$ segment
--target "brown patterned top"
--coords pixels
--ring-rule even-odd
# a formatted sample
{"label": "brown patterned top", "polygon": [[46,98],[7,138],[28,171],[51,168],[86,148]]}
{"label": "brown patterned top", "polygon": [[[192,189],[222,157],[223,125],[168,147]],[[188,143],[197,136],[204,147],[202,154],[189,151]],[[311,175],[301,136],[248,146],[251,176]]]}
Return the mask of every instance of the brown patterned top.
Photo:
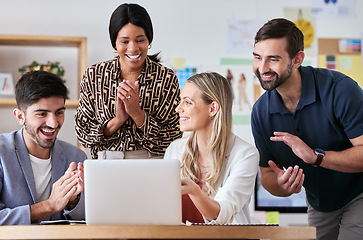
{"label": "brown patterned top", "polygon": [[179,117],[175,110],[180,101],[180,90],[178,81],[174,72],[168,68],[147,58],[145,68],[138,78],[139,84],[140,107],[147,114],[144,132],[138,129],[131,117],[112,135],[106,139],[103,133],[106,123],[115,117],[116,88],[122,79],[120,72],[118,57],[114,59],[90,66],[86,71],[81,82],[79,105],[76,111],[75,117],[76,131],[77,137],[81,145],[91,149],[92,158],[97,158],[97,152],[105,150],[114,151],[131,151],[145,149],[153,154],[163,155],[166,149],[172,141],[182,136],[179,125]]}

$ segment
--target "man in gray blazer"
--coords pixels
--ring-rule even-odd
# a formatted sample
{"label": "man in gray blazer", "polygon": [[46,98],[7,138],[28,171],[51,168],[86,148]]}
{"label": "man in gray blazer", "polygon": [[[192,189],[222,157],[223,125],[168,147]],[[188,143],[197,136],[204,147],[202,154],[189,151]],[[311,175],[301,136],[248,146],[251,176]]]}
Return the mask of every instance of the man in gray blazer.
{"label": "man in gray blazer", "polygon": [[68,219],[79,220],[84,219],[84,203],[83,162],[87,156],[82,150],[70,144],[56,138],[59,131],[64,121],[65,107],[65,101],[67,97],[67,89],[62,80],[54,74],[42,71],[37,71],[24,74],[16,84],[15,91],[17,106],[13,114],[22,126],[21,130],[0,135],[0,225],[35,224],[43,220],[55,220]]}

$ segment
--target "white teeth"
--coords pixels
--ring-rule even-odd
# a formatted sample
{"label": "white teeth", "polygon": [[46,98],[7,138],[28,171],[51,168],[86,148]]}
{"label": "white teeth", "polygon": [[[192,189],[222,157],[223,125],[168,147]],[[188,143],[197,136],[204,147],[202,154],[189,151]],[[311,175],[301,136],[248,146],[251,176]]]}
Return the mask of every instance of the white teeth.
{"label": "white teeth", "polygon": [[266,80],[271,79],[275,76],[273,75],[262,75],[262,78]]}
{"label": "white teeth", "polygon": [[56,131],[54,130],[46,129],[42,129],[42,131],[48,133],[52,133]]}
{"label": "white teeth", "polygon": [[133,55],[135,56],[128,55],[129,58],[133,59],[137,59],[140,55],[141,54],[137,55]]}

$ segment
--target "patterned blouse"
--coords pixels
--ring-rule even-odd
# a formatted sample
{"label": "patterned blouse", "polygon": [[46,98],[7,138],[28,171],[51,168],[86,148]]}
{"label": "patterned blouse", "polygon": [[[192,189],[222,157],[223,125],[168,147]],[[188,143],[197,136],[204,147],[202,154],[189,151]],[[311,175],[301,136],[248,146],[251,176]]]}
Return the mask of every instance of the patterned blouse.
{"label": "patterned blouse", "polygon": [[104,150],[115,151],[132,151],[144,149],[154,154],[160,155],[164,155],[166,149],[173,140],[180,138],[182,134],[179,125],[179,117],[175,110],[180,101],[180,90],[178,80],[174,72],[166,67],[153,61],[147,57],[145,67],[138,79],[139,85],[140,107],[146,114],[146,123],[144,128],[144,132],[139,129],[131,117],[113,134],[109,137],[105,137],[103,131],[108,121],[115,117],[115,111],[116,95],[118,83],[122,81],[119,64],[119,57],[114,58],[114,59],[90,66],[86,71],[81,82],[79,105],[76,111],[75,118],[76,131],[77,137],[81,145],[91,149],[92,158],[98,158],[97,153]]}

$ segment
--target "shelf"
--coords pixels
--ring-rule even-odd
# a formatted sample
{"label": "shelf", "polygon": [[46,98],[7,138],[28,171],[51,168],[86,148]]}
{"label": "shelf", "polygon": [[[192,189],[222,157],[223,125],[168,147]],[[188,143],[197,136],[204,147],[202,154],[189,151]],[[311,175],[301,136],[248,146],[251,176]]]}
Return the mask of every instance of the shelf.
{"label": "shelf", "polygon": [[[56,47],[74,47],[78,48],[78,87],[82,78],[83,74],[87,67],[87,37],[73,37],[51,36],[38,36],[16,35],[0,35],[0,45],[7,46],[33,46]],[[16,107],[16,103],[15,99],[0,98],[0,107]],[[71,108],[76,108],[78,105],[78,100],[66,100],[66,107]]]}
{"label": "shelf", "polygon": [[[15,99],[5,98],[0,98],[0,106],[3,108],[16,108],[17,106],[16,101]],[[78,106],[78,100],[75,100],[67,99],[65,103],[65,107],[70,109],[79,107]]]}
{"label": "shelf", "polygon": [[48,36],[37,36],[15,35],[0,35],[0,45],[15,46],[43,46],[47,47],[51,46],[60,47],[78,47],[78,72],[79,82],[82,78],[83,74],[87,66],[87,37],[70,37]]}

